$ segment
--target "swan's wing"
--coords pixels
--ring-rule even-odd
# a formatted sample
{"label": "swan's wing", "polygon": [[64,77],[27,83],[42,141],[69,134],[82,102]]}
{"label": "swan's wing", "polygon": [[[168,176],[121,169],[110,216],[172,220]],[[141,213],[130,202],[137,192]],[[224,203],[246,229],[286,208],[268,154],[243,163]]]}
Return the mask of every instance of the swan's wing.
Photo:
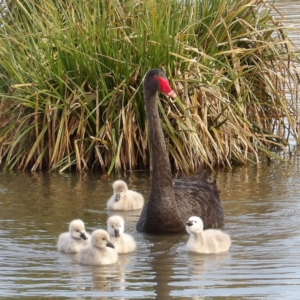
{"label": "swan's wing", "polygon": [[209,179],[209,178],[207,170],[200,166],[193,175],[189,176],[185,175],[186,174],[182,174],[177,178],[180,179],[187,179],[187,178],[191,181],[200,181],[198,180],[205,181]]}
{"label": "swan's wing", "polygon": [[214,193],[220,194],[220,191],[217,186],[216,181],[216,180],[209,177],[208,173],[209,172],[202,167],[204,166],[200,166],[196,172],[192,175],[190,176],[182,175],[177,179],[174,180],[179,182],[176,183],[179,184],[180,180],[183,180],[185,182],[187,179],[189,182],[193,181],[199,183],[201,183],[208,184]]}
{"label": "swan's wing", "polygon": [[181,212],[181,215],[186,219],[183,221],[186,221],[193,215],[201,217],[204,223],[204,228],[218,228],[224,226],[224,219],[222,206],[219,197],[219,191],[217,187],[215,182],[211,182],[210,183],[208,179],[204,180],[194,180],[195,178],[193,176],[191,181],[189,176],[188,178],[181,178],[174,180],[174,192],[178,207]]}

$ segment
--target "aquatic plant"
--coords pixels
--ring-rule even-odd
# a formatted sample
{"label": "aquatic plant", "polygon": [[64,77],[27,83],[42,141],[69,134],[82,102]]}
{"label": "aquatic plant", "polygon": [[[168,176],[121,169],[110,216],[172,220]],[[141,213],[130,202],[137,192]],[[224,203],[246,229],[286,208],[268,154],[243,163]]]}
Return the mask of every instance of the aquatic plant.
{"label": "aquatic plant", "polygon": [[299,119],[298,104],[298,80],[295,64],[295,49],[288,37],[285,28],[270,12],[275,10],[269,1],[255,0],[178,1],[174,0],[157,1],[55,0],[28,0],[20,1],[10,0],[7,5],[0,29],[0,163],[5,169],[46,169],[63,171],[68,169],[85,170],[100,170],[110,173],[114,170],[127,170],[151,168],[149,142],[141,82],[146,71],[154,67],[164,68],[174,89],[179,96],[174,102],[162,96],[159,107],[171,162],[174,168],[188,173],[202,163],[212,168],[216,165],[230,166],[235,163],[259,162],[261,153],[279,158],[273,149],[286,149],[288,136],[292,134],[296,140]]}

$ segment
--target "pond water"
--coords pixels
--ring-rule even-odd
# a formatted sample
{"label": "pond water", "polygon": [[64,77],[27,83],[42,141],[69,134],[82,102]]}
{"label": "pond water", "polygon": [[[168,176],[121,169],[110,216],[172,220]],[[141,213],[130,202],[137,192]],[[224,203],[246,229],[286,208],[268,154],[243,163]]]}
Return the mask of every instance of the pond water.
{"label": "pond water", "polygon": [[98,174],[80,174],[16,173],[0,174],[0,283],[0,299],[8,298],[37,299],[44,297],[59,299],[219,299],[299,299],[300,289],[300,231],[299,227],[300,199],[300,183],[299,179],[300,163],[299,151],[294,149],[290,151],[291,161],[287,163],[275,163],[237,168],[231,171],[218,171],[216,176],[226,217],[226,223],[223,230],[230,234],[233,245],[228,253],[205,255],[187,253],[184,249],[189,234],[164,235],[159,236],[136,233],[135,226],[140,211],[120,212],[126,222],[126,230],[137,240],[138,250],[132,254],[120,255],[117,265],[93,267],[78,265],[76,255],[59,253],[56,248],[58,234],[67,230],[69,221],[75,218],[84,220],[88,233],[98,228],[106,228],[106,222],[109,215],[106,209],[106,202],[112,193],[111,185],[116,178],[121,178],[127,181],[130,188],[141,191],[147,199],[150,188],[150,174],[146,172],[125,173],[115,178],[102,177]]}
{"label": "pond water", "polygon": [[300,0],[275,0],[275,6],[278,10],[278,11],[284,18],[282,23],[285,25],[289,26],[289,36],[293,43],[299,47],[300,47],[300,20],[299,16],[300,8]]}

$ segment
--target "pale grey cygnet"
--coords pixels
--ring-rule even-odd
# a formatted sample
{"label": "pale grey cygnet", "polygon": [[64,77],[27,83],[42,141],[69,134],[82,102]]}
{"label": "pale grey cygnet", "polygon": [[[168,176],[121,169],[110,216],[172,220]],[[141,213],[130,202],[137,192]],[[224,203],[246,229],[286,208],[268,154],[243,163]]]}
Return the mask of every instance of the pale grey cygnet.
{"label": "pale grey cygnet", "polygon": [[224,252],[228,251],[231,245],[231,239],[229,235],[220,230],[216,229],[210,229],[204,230],[203,223],[202,219],[196,216],[192,216],[186,223],[186,230],[190,235],[189,239],[186,245],[188,251],[206,254]]}
{"label": "pale grey cygnet", "polygon": [[69,231],[60,234],[57,243],[57,247],[59,251],[69,253],[75,253],[79,251],[82,247],[88,243],[89,235],[85,230],[85,226],[83,221],[79,219],[74,219],[76,220],[71,221],[69,225]]}
{"label": "pale grey cygnet", "polygon": [[125,211],[130,210],[134,210],[142,208],[144,203],[144,198],[142,194],[132,190],[128,189],[128,187],[125,181],[121,180],[118,180],[113,183],[112,188],[113,186],[113,194],[110,198],[107,203],[107,209],[110,210],[121,210]]}
{"label": "pale grey cygnet", "polygon": [[124,233],[125,227],[124,219],[120,216],[116,215],[113,215],[108,219],[107,224],[107,230],[110,236],[110,240],[114,245],[118,253],[127,253],[135,251],[137,246],[135,241],[133,237],[131,235]]}
{"label": "pale grey cygnet", "polygon": [[98,229],[92,232],[91,239],[91,243],[82,248],[77,254],[79,263],[86,265],[98,265],[115,264],[118,260],[118,254],[112,243],[110,242],[109,235],[106,231],[101,229]]}

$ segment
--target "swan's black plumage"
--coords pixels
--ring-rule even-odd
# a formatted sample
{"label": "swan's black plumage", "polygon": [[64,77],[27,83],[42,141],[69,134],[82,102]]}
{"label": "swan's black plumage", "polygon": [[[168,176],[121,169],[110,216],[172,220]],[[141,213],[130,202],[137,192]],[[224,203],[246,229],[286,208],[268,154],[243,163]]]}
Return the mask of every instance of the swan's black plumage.
{"label": "swan's black plumage", "polygon": [[152,69],[146,74],[144,82],[144,96],[146,104],[146,110],[149,127],[152,163],[153,168],[151,189],[149,199],[143,209],[137,224],[137,230],[141,232],[152,233],[172,233],[185,232],[186,222],[191,216],[198,216],[202,218],[205,228],[215,228],[222,227],[224,223],[224,218],[223,211],[216,182],[210,180],[205,170],[199,169],[192,177],[183,177],[173,180],[170,164],[166,148],[165,140],[158,111],[158,90],[173,98],[177,96],[170,87],[165,74],[161,69]]}

